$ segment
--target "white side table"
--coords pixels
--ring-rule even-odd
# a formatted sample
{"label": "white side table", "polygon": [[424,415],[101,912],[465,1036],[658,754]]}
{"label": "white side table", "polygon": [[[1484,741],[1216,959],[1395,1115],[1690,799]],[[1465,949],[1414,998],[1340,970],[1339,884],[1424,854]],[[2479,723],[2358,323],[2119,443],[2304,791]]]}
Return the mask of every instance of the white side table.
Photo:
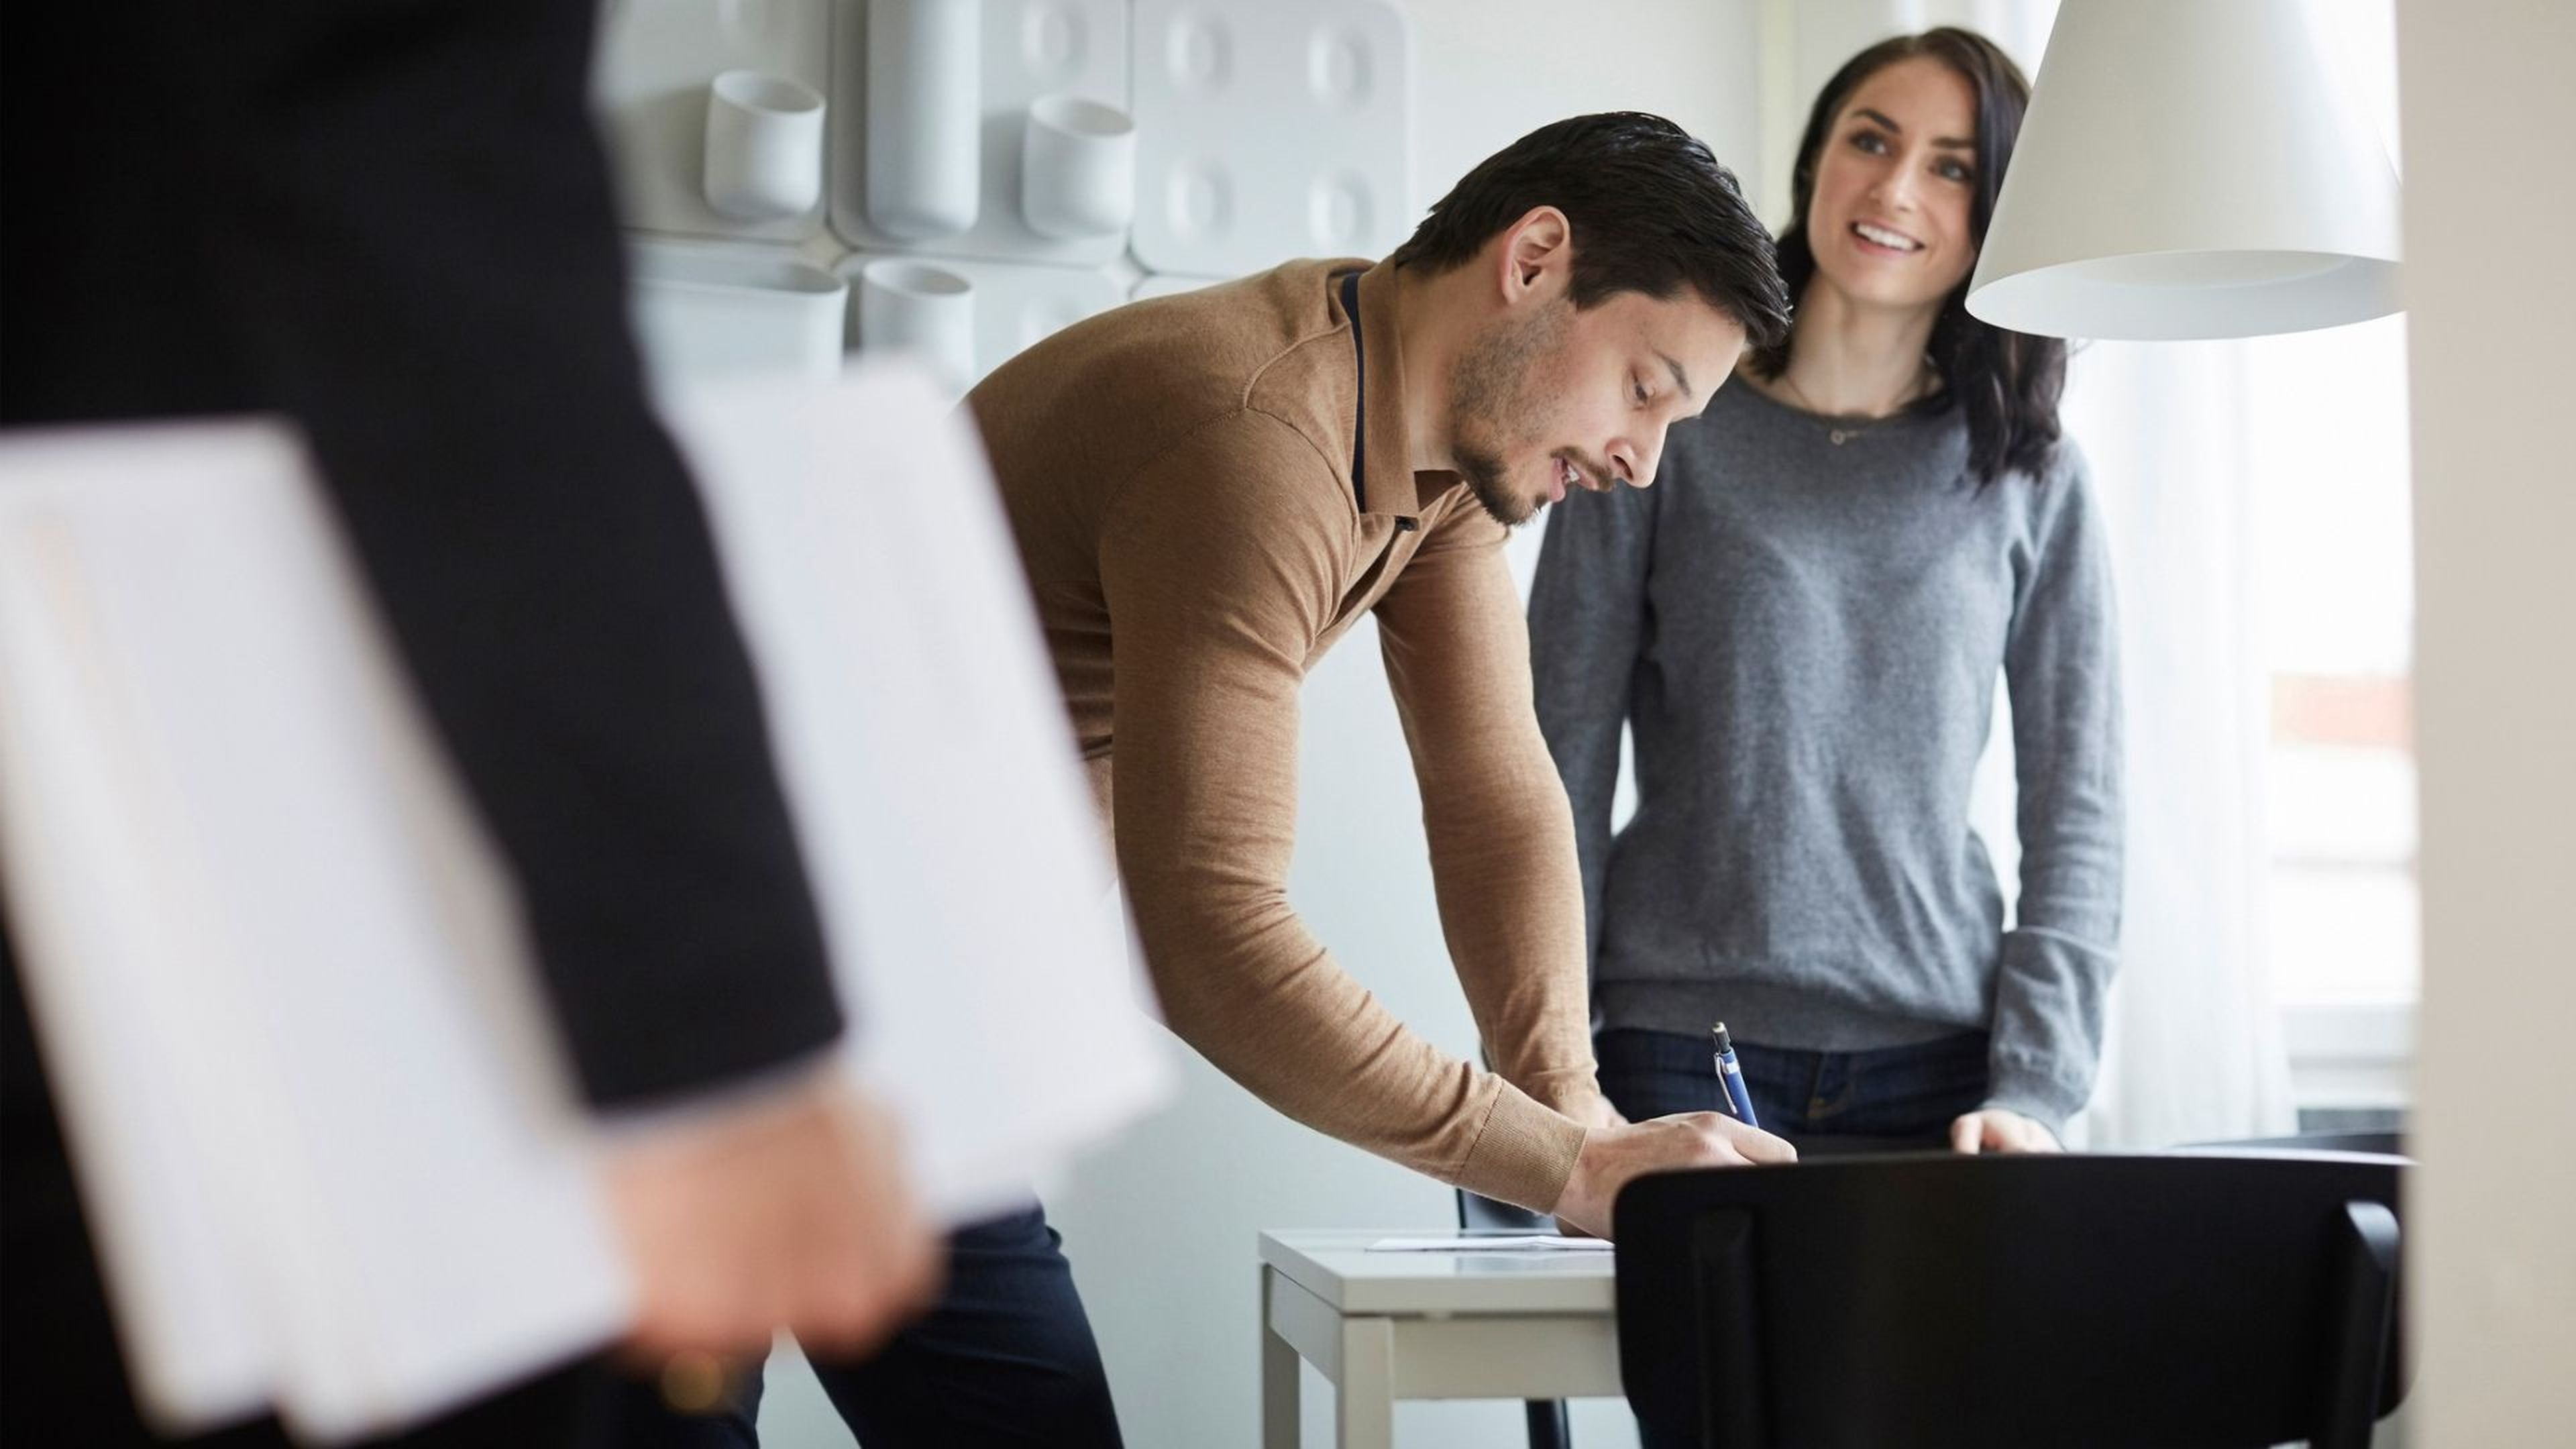
{"label": "white side table", "polygon": [[1621,1395],[1610,1253],[1368,1252],[1367,1244],[1396,1234],[1387,1232],[1291,1231],[1260,1234],[1263,1348],[1261,1393],[1264,1449],[1299,1449],[1299,1359],[1314,1364],[1336,1388],[1337,1439],[1341,1449],[1392,1449],[1392,1406],[1396,1399],[1550,1399]]}

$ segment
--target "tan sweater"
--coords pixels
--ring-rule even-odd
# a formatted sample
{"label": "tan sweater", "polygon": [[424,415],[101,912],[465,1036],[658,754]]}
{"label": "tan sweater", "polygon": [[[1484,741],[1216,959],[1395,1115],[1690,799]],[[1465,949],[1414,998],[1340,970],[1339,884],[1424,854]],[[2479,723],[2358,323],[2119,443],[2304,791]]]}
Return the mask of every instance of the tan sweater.
{"label": "tan sweater", "polygon": [[[1411,471],[1388,269],[1360,281],[1366,380],[1364,511],[1350,477],[1360,370],[1334,278],[1368,263],[1303,261],[1225,286],[1129,306],[1057,332],[989,376],[967,399],[989,448],[1164,1011],[1171,1028],[1235,1080],[1298,1121],[1440,1179],[1539,1210],[1553,1207],[1576,1160],[1584,1129],[1567,1115],[1597,1098],[1589,1036],[1580,886],[1569,809],[1533,712],[1525,623],[1501,552],[1505,535],[1453,474]],[[1297,808],[1298,697],[1304,675],[1362,614],[1372,611],[1416,769],[1445,939],[1497,1076],[1442,1054],[1392,1016],[1308,933],[1284,893]]]}

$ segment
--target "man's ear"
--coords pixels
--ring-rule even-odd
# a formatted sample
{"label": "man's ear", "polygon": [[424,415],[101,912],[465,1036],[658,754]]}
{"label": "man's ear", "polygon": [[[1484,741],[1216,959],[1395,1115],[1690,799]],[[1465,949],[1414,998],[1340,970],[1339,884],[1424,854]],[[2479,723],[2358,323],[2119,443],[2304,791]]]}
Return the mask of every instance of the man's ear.
{"label": "man's ear", "polygon": [[1508,307],[1564,291],[1569,282],[1572,249],[1571,222],[1560,209],[1543,204],[1528,211],[1503,233],[1497,257],[1497,281],[1502,299]]}

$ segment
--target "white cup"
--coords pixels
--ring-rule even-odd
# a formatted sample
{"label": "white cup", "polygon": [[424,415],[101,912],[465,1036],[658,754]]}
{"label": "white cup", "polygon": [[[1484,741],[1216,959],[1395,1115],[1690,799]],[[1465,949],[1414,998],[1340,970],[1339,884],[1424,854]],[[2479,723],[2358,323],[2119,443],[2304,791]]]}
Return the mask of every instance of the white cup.
{"label": "white cup", "polygon": [[629,243],[630,310],[651,376],[661,385],[712,376],[794,373],[829,379],[838,372],[844,355],[848,283],[838,275],[792,257],[745,256],[684,244],[637,239]]}
{"label": "white cup", "polygon": [[982,0],[867,0],[865,43],[865,195],[867,220],[876,231],[905,241],[921,241],[968,231],[978,220],[981,198],[981,142]]}
{"label": "white cup", "polygon": [[721,215],[740,221],[765,221],[805,216],[820,198],[826,101],[814,90],[792,79],[749,70],[733,70],[718,75],[710,85],[706,124],[703,187],[708,204]]}
{"label": "white cup", "polygon": [[861,351],[872,353],[910,353],[933,365],[953,391],[962,391],[975,377],[975,305],[972,285],[965,277],[929,264],[898,257],[868,261],[860,268],[858,338]]}
{"label": "white cup", "polygon": [[1114,107],[1061,92],[1040,97],[1031,104],[1025,125],[1021,177],[1023,215],[1032,231],[1058,239],[1083,239],[1123,233],[1132,220],[1134,207],[1136,131],[1130,116]]}

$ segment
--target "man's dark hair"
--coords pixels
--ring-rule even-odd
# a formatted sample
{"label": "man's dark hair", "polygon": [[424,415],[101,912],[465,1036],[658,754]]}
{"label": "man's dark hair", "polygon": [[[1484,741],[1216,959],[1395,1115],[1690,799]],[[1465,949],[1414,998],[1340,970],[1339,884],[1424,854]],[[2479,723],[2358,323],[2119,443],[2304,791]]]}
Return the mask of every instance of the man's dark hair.
{"label": "man's dark hair", "polygon": [[1540,128],[1478,165],[1433,206],[1411,237],[1386,260],[1442,273],[1467,262],[1490,240],[1537,206],[1552,205],[1567,215],[1573,232],[1571,301],[1585,309],[1627,290],[1666,300],[1689,288],[1742,326],[1750,346],[1771,347],[1788,331],[1789,297],[1775,262],[1773,239],[1745,202],[1734,175],[1701,142],[1664,118],[1631,111],[1579,116]]}

